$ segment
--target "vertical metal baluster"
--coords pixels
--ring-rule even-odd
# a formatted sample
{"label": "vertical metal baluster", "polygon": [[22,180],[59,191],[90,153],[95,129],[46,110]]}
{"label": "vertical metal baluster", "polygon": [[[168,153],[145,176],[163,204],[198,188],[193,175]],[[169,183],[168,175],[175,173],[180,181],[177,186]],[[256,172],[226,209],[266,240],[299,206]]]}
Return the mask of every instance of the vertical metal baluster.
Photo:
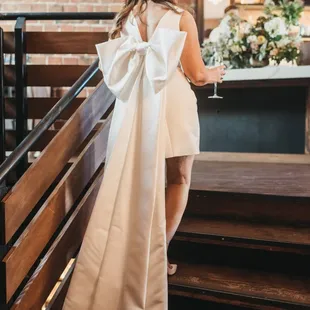
{"label": "vertical metal baluster", "polygon": [[[15,29],[15,57],[16,79],[15,89],[16,95],[16,146],[22,142],[27,134],[27,105],[26,101],[27,97],[26,86],[27,86],[26,77],[26,40],[25,36],[26,20],[24,17],[19,17],[16,22]],[[17,177],[19,177],[24,173],[27,168],[28,159],[26,155],[17,166]]]}
{"label": "vertical metal baluster", "polygon": [[[4,89],[4,33],[2,28],[0,28],[0,164],[4,162],[5,158],[5,114]],[[0,185],[0,199],[5,192],[6,190],[6,183],[4,180]]]}
{"label": "vertical metal baluster", "polygon": [[[4,33],[2,28],[0,28],[0,164],[4,163],[5,157],[5,106],[4,97]],[[6,180],[3,180],[0,184],[0,245],[0,259],[2,260],[7,251],[7,247],[4,243],[5,232],[4,229],[5,228],[4,221],[4,209],[1,201],[4,195],[6,194],[7,190],[6,184]],[[0,283],[1,281],[0,290],[0,309],[6,309],[5,300],[5,289],[4,285],[5,281],[5,276],[4,269],[0,266]]]}

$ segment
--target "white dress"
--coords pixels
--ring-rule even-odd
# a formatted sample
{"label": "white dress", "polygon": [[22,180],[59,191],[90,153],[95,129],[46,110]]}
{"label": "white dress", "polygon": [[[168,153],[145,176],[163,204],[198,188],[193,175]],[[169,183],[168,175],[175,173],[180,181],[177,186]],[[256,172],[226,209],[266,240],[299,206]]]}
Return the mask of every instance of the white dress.
{"label": "white dress", "polygon": [[[165,126],[166,136],[166,145],[165,150],[166,158],[178,156],[199,154],[200,138],[200,130],[197,106],[197,100],[195,94],[191,88],[189,82],[183,72],[180,62],[176,71],[169,82],[166,86],[166,122]],[[170,11],[162,16],[163,12],[162,6],[151,1],[148,1],[147,16],[150,16],[154,20],[158,20],[161,16],[160,23],[156,26],[159,28],[166,28],[180,30],[180,21],[181,15]],[[137,30],[137,25],[132,15],[131,15],[123,30],[123,33],[126,34]],[[183,10],[177,7],[175,8],[181,13]],[[151,38],[152,32],[147,34]]]}
{"label": "white dress", "polygon": [[[143,42],[136,22],[127,21],[120,38],[97,45],[100,62],[100,67],[104,74],[104,81],[117,98],[109,136],[105,172],[82,244],[63,309],[72,310],[167,310],[168,291],[167,284],[167,276],[165,202],[165,155],[177,154],[182,155],[194,153],[198,151],[195,141],[198,132],[187,133],[189,129],[197,129],[194,123],[195,105],[194,97],[184,76],[177,69],[187,33],[175,29],[181,16],[169,10],[160,21],[148,42]],[[176,98],[170,110],[168,98]],[[166,140],[168,132],[171,141],[167,144]],[[178,122],[174,122],[174,117],[178,117]],[[191,100],[188,104],[184,98]],[[186,120],[189,115],[193,119]],[[192,140],[186,142],[187,137]]]}

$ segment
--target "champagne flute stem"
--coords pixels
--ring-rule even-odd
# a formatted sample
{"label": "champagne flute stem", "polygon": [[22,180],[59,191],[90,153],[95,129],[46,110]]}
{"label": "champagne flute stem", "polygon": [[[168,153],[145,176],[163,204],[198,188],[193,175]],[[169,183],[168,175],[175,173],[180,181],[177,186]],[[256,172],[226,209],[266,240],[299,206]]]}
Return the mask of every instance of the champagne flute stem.
{"label": "champagne flute stem", "polygon": [[214,83],[214,95],[217,96],[217,83]]}

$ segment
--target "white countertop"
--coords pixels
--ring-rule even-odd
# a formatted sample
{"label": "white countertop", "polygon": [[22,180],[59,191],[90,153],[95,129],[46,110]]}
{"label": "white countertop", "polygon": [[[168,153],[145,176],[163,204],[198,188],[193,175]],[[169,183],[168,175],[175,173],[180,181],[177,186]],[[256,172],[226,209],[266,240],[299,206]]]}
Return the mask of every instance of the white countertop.
{"label": "white countertop", "polygon": [[234,81],[253,80],[257,80],[280,79],[291,79],[306,78],[310,78],[310,66],[266,66],[268,67],[259,68],[237,69],[228,70],[225,76],[224,81]]}

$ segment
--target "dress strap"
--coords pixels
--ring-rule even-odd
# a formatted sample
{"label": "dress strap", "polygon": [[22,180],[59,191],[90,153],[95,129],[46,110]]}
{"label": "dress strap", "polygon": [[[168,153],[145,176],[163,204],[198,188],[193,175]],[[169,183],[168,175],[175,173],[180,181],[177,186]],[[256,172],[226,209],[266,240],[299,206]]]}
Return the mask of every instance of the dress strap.
{"label": "dress strap", "polygon": [[170,11],[169,17],[162,21],[162,23],[161,27],[171,28],[172,29],[176,30],[180,30],[180,20],[182,16],[182,12],[184,12],[185,11],[181,8],[177,6],[173,6],[173,7],[178,13],[175,12],[171,10]]}

